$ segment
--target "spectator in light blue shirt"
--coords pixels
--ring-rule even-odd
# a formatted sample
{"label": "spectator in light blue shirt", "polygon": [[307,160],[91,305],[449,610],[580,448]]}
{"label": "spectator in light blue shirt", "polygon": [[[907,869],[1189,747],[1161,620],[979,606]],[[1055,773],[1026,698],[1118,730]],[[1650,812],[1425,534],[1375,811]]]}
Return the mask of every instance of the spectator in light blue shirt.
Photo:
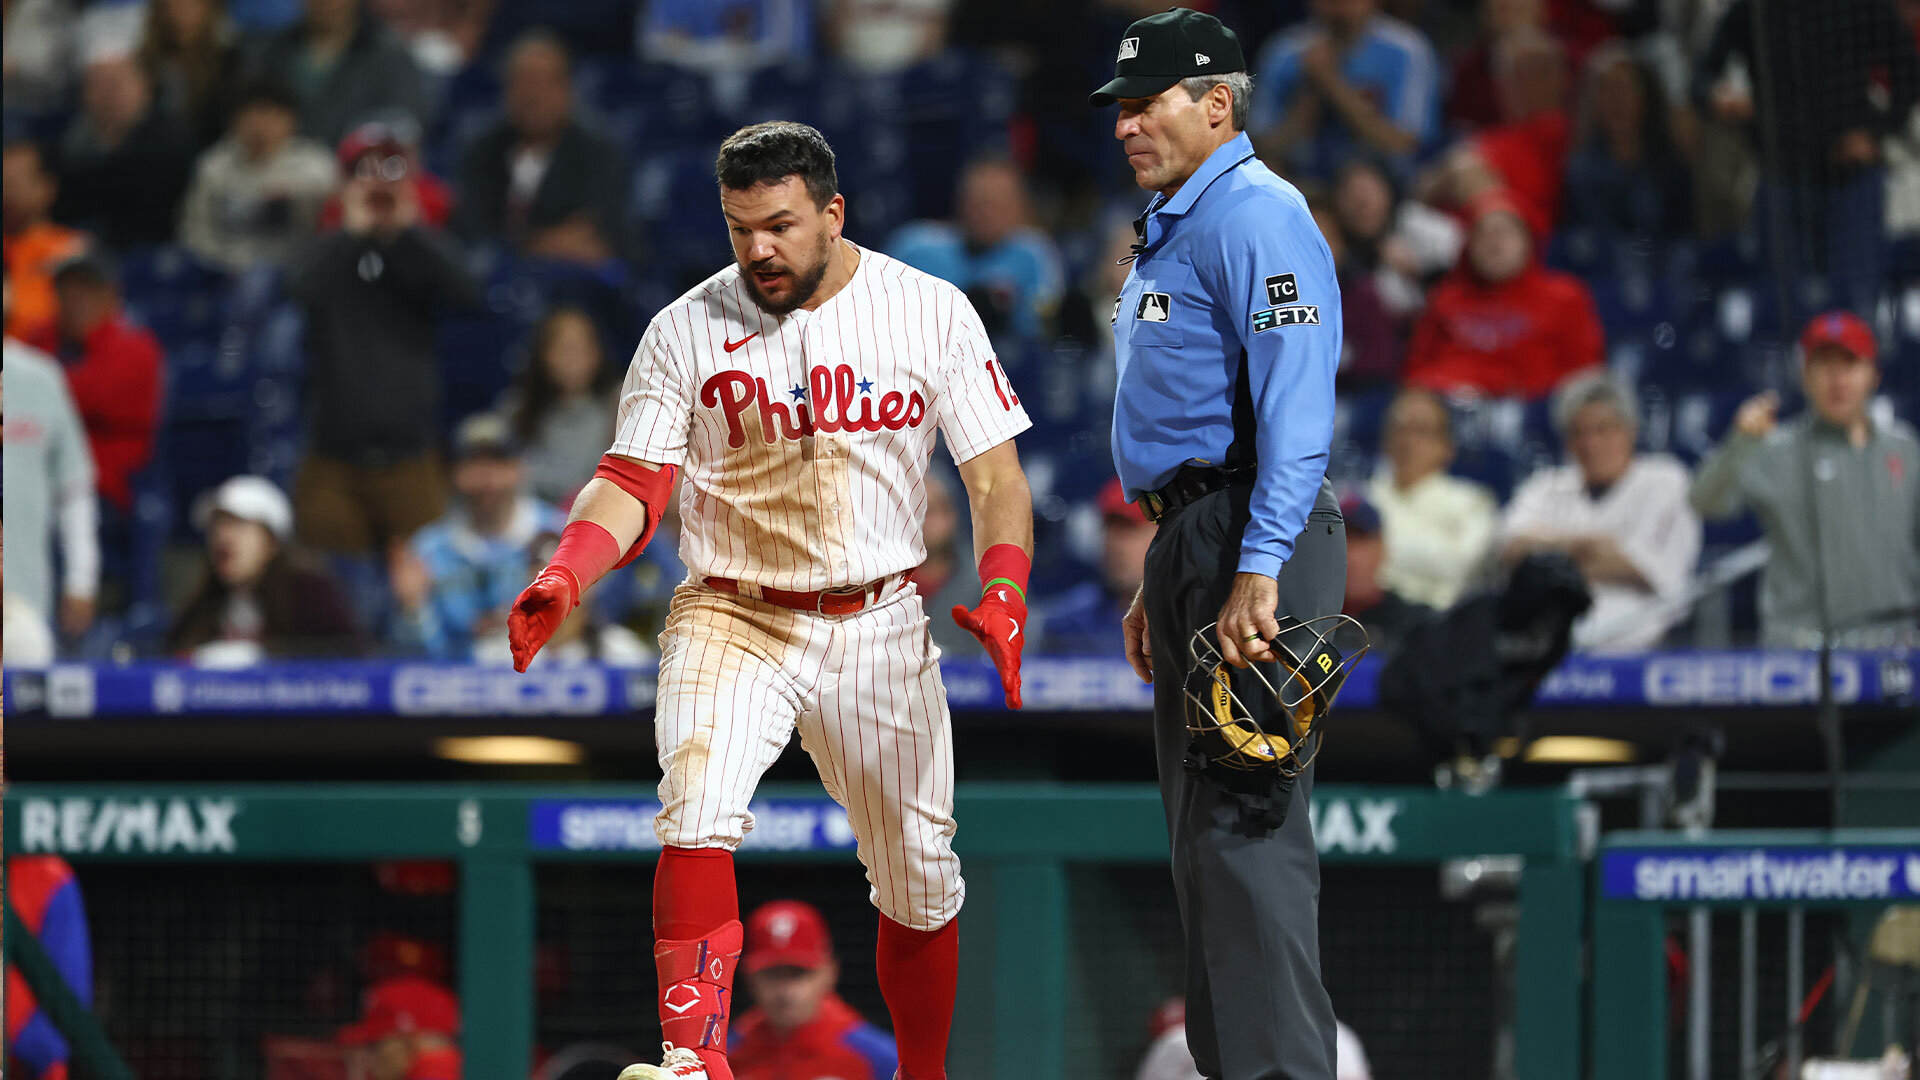
{"label": "spectator in light blue shirt", "polygon": [[1039,336],[1057,308],[1065,285],[1059,254],[1047,234],[1031,224],[1031,207],[1024,178],[1015,164],[998,158],[973,162],[958,186],[956,223],[925,221],[906,225],[893,236],[886,248],[890,255],[949,282],[966,292],[989,332],[996,339],[1008,333],[1024,339]]}
{"label": "spectator in light blue shirt", "polygon": [[394,633],[401,643],[419,648],[437,659],[466,659],[472,655],[474,641],[503,629],[506,612],[524,584],[531,544],[544,533],[559,533],[566,523],[560,510],[528,494],[521,453],[505,418],[483,412],[464,420],[455,433],[453,480],[457,499],[455,508],[444,518],[420,530],[394,557],[390,575],[400,616]]}
{"label": "spectator in light blue shirt", "polygon": [[1313,0],[1313,18],[1276,36],[1259,57],[1249,129],[1258,134],[1264,157],[1291,178],[1326,180],[1357,150],[1385,156],[1403,170],[1438,135],[1440,115],[1439,70],[1431,45],[1415,27],[1377,12],[1377,0]]}

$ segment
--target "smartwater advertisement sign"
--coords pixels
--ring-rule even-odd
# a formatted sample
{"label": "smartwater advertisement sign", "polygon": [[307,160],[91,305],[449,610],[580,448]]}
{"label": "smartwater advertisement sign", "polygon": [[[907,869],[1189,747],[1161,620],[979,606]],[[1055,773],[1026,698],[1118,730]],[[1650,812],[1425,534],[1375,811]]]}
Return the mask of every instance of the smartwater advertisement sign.
{"label": "smartwater advertisement sign", "polygon": [[1891,901],[1920,899],[1920,846],[1898,847],[1837,846],[1822,848],[1710,847],[1667,849],[1618,849],[1602,852],[1601,865],[1603,897],[1611,899],[1666,903],[1700,902]]}
{"label": "smartwater advertisement sign", "polygon": [[[654,819],[662,809],[658,800],[574,800],[548,799],[533,802],[530,817],[530,845],[537,851],[658,851],[661,845],[654,831]],[[759,799],[749,805],[753,823],[742,845],[743,850],[791,852],[798,851],[853,850],[857,843],[844,811],[831,799]]]}

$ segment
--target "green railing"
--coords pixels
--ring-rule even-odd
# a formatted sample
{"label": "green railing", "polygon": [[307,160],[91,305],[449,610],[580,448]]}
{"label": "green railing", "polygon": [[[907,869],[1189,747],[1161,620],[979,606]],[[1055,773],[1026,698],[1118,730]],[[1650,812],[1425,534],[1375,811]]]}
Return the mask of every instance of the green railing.
{"label": "green railing", "polygon": [[[1794,928],[1807,909],[1870,910],[1920,897],[1920,830],[1891,828],[1793,831],[1721,831],[1694,838],[1663,832],[1611,833],[1598,848],[1593,877],[1592,1080],[1657,1080],[1668,1075],[1670,1015],[1665,943],[1671,913],[1684,909],[1701,919],[1715,911],[1787,911],[1791,919],[1786,942],[1767,942],[1788,949],[1788,1012],[1798,1007],[1805,988],[1798,975],[1802,945]],[[1705,1022],[1710,984],[1700,983],[1690,994],[1687,1035],[1700,1041],[1687,1047],[1690,1073],[1708,1069]],[[1742,944],[1743,1011],[1751,1010],[1755,941],[1749,913]],[[1708,978],[1706,927],[1698,920],[1690,932],[1695,977]],[[1752,1042],[1752,1030],[1792,1028],[1789,1018],[1763,1024],[1747,1017],[1741,1042]],[[1743,1045],[1741,1057],[1752,1058],[1751,1048]]]}
{"label": "green railing", "polygon": [[[332,860],[451,858],[460,863],[457,946],[467,1071],[472,1080],[518,1080],[532,1046],[534,1015],[535,863],[550,861],[647,861],[650,854],[592,840],[572,851],[552,833],[557,804],[647,803],[654,793],[642,787],[487,785],[65,786],[15,785],[6,795],[5,850],[59,853],[73,861]],[[1076,862],[1164,865],[1167,857],[1163,811],[1151,785],[979,784],[959,787],[957,849],[976,882],[968,907],[993,931],[990,948],[967,953],[956,1034],[955,1064],[968,1057],[963,1075],[1062,1076],[1072,918],[1066,872]],[[1478,798],[1426,789],[1325,785],[1315,792],[1316,839],[1325,863],[1429,863],[1486,855],[1522,855],[1518,952],[1515,1062],[1521,1080],[1575,1077],[1582,1059],[1581,980],[1585,898],[1581,803],[1559,792],[1498,792]],[[853,860],[844,847],[805,843],[811,832],[776,849],[749,843],[742,860]],[[818,786],[768,785],[760,798],[825,802]]]}

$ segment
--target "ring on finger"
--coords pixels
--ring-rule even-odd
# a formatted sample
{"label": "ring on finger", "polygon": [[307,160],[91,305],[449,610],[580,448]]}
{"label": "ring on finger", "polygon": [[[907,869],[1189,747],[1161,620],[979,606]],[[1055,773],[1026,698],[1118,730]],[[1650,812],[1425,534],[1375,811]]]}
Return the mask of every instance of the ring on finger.
{"label": "ring on finger", "polygon": [[1246,635],[1243,639],[1243,641],[1250,642],[1262,640],[1262,634],[1256,630]]}

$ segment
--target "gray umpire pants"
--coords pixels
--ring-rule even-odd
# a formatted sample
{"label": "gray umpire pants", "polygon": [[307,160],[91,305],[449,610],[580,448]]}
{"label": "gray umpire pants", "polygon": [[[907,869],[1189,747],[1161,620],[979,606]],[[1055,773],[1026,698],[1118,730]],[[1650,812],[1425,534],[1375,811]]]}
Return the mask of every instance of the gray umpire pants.
{"label": "gray umpire pants", "polygon": [[[1319,869],[1308,810],[1311,770],[1295,782],[1284,823],[1276,830],[1244,823],[1238,797],[1187,768],[1189,740],[1183,682],[1193,665],[1188,647],[1194,631],[1214,621],[1233,586],[1251,489],[1237,486],[1202,497],[1162,523],[1145,559],[1145,595],[1154,670],[1154,721],[1158,771],[1172,850],[1172,873],[1185,935],[1187,1036],[1198,1068],[1210,1080],[1334,1080],[1336,1019],[1321,979],[1318,933]],[[1278,574],[1279,613],[1304,620],[1341,610],[1346,568],[1345,530],[1330,484],[1323,487],[1293,555]]]}

